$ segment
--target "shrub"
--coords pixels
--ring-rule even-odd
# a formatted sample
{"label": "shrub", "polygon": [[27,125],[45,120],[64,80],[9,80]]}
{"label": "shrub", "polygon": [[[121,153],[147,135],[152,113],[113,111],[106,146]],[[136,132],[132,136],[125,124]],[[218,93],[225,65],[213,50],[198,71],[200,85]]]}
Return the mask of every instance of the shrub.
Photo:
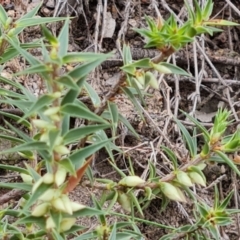
{"label": "shrub", "polygon": [[[133,168],[126,174],[118,168],[114,160],[113,151],[122,152],[115,144],[118,124],[122,122],[137,138],[138,136],[131,124],[123,117],[112,99],[121,91],[130,99],[141,115],[139,100],[144,104],[144,91],[149,87],[158,88],[158,83],[152,71],[155,70],[163,74],[174,74],[191,75],[182,69],[163,60],[187,44],[194,41],[194,37],[203,33],[211,34],[218,30],[212,25],[236,25],[230,21],[210,19],[213,3],[209,0],[203,8],[195,0],[195,13],[187,3],[188,19],[184,24],[178,24],[172,14],[166,22],[160,19],[156,22],[146,15],[148,29],[134,29],[146,38],[146,47],[156,47],[161,54],[153,59],[132,60],[130,48],[126,43],[123,47],[123,58],[122,75],[117,83],[102,100],[86,79],[89,73],[112,55],[106,54],[68,52],[68,36],[69,18],[38,18],[34,17],[39,9],[40,5],[15,22],[8,17],[4,9],[0,6],[1,37],[0,41],[1,65],[20,55],[26,59],[30,66],[15,76],[38,74],[42,79],[47,91],[38,97],[16,81],[0,76],[0,82],[14,86],[18,93],[2,89],[0,102],[19,109],[23,116],[0,111],[1,114],[24,126],[27,131],[22,131],[5,119],[6,126],[17,135],[0,134],[1,139],[6,139],[14,143],[14,147],[4,150],[0,154],[16,153],[26,159],[25,168],[15,165],[1,164],[0,168],[19,173],[23,181],[15,183],[0,182],[0,187],[14,189],[21,197],[21,203],[18,208],[9,207],[1,210],[1,239],[66,239],[70,237],[76,240],[85,239],[142,239],[142,235],[137,225],[138,222],[152,223],[136,216],[143,216],[143,211],[153,198],[160,198],[166,202],[170,200],[184,202],[189,198],[195,203],[195,223],[177,228],[154,223],[157,227],[169,229],[170,233],[160,239],[173,239],[173,237],[190,237],[199,238],[208,232],[216,239],[220,238],[219,227],[230,223],[232,214],[239,211],[227,208],[232,192],[220,203],[216,187],[214,206],[209,206],[196,198],[191,189],[194,184],[206,186],[206,180],[203,170],[207,162],[225,162],[240,176],[239,170],[226,153],[236,152],[240,146],[240,135],[238,131],[229,136],[225,135],[229,122],[230,111],[220,109],[216,115],[213,128],[208,130],[192,117],[184,113],[196,126],[201,133],[205,144],[200,150],[196,140],[196,128],[192,137],[179,120],[175,119],[185,141],[189,154],[189,159],[185,165],[179,167],[179,161],[171,146],[162,146],[162,150],[171,162],[172,172],[163,177],[157,175],[155,167],[149,161],[149,170],[147,180],[135,175]],[[94,179],[90,168],[94,155],[103,147],[109,155],[109,162],[119,175],[121,179],[117,182],[107,179]],[[84,184],[98,189],[104,192],[100,199],[92,195],[93,207],[86,206],[70,199],[69,195],[81,181],[85,172],[88,178]],[[21,44],[17,35],[27,27],[40,24],[44,38],[34,43]],[[75,222],[84,216],[97,216],[99,224],[95,229],[89,230]],[[55,21],[65,21],[57,38],[43,25]],[[71,129],[70,118],[78,118],[84,120],[84,125]],[[40,48],[43,61],[28,52],[29,48]],[[122,217],[123,221],[112,224],[108,222],[108,215]],[[91,99],[92,107],[88,106],[79,97],[82,93]],[[118,202],[126,214],[120,214],[114,211],[113,206]],[[5,217],[9,215],[16,218],[15,223],[9,223]],[[106,128],[111,130],[111,138],[105,132]],[[145,194],[137,195],[137,190],[141,190]]]}

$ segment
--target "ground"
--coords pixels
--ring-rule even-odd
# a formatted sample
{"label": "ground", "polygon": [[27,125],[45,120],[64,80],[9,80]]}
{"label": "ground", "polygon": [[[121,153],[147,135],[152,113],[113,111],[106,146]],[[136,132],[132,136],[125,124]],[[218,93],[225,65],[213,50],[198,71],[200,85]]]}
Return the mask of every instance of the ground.
{"label": "ground", "polygon": [[[174,124],[169,118],[173,114],[185,124],[191,132],[193,126],[180,114],[180,109],[192,114],[207,127],[211,127],[215,114],[219,107],[226,107],[232,110],[235,123],[239,123],[239,81],[240,47],[239,43],[240,33],[240,27],[224,27],[222,32],[199,39],[196,45],[197,60],[194,64],[194,49],[192,44],[175,54],[173,61],[179,66],[195,75],[195,70],[199,74],[198,79],[174,76],[165,76],[159,79],[160,85],[159,90],[148,89],[151,95],[146,98],[147,105],[145,109],[146,120],[145,124],[138,116],[136,111],[132,105],[122,94],[115,100],[118,104],[120,111],[131,123],[140,136],[140,141],[126,131],[118,145],[128,152],[128,156],[133,160],[135,172],[139,175],[143,174],[148,161],[156,160],[159,173],[166,172],[168,168],[162,158],[159,146],[168,140],[175,146],[180,155],[184,156],[181,140]],[[103,95],[115,83],[119,76],[119,67],[122,63],[118,48],[125,42],[130,44],[134,60],[145,57],[153,57],[157,54],[155,50],[144,50],[144,40],[132,29],[145,26],[144,14],[155,18],[159,10],[164,19],[173,13],[182,17],[184,1],[180,0],[159,0],[155,1],[145,0],[116,1],[112,0],[106,1],[89,0],[79,1],[66,1],[65,5],[54,4],[54,0],[45,1],[39,13],[41,17],[56,16],[74,16],[71,22],[69,51],[100,52],[108,52],[113,51],[114,55],[111,60],[105,63],[89,76],[89,81],[98,92]],[[161,200],[155,198],[144,212],[146,220],[178,227],[191,221],[193,205],[191,203],[183,204],[172,202],[168,205],[166,210],[161,211]],[[239,181],[227,166],[223,165],[208,166],[205,172],[207,179],[208,187],[204,189],[197,187],[196,192],[207,202],[212,202],[214,191],[213,184],[219,182],[219,189],[222,197],[226,196],[234,188],[238,197]],[[240,2],[236,0],[226,1],[215,1],[213,16],[238,22],[240,18]],[[119,178],[108,163],[106,154],[101,150],[92,167],[96,177],[107,177],[114,180]],[[10,14],[17,16],[22,12],[28,11],[40,1],[7,1],[0,1]],[[142,224],[138,226],[147,239],[154,240],[166,234],[166,230],[152,226]],[[87,205],[91,205],[90,196],[92,190],[79,186],[71,196]],[[240,234],[237,217],[229,229],[224,227],[225,239],[239,239]],[[40,28],[31,28],[22,35],[25,42],[37,39],[40,35]],[[20,63],[13,62],[7,66],[7,70],[4,74],[15,73],[18,69]],[[28,87],[38,93],[40,86],[38,79],[28,82]],[[116,158],[118,166],[123,169],[127,163],[126,159],[121,156]],[[81,222],[86,225],[95,224],[93,219],[87,219]],[[52,31],[58,32],[60,25],[51,25]],[[232,207],[238,207],[239,201],[231,201]],[[237,124],[233,124],[230,131],[235,131]],[[119,133],[123,134],[124,129],[119,126]],[[224,87],[223,83],[227,84],[228,88]]]}

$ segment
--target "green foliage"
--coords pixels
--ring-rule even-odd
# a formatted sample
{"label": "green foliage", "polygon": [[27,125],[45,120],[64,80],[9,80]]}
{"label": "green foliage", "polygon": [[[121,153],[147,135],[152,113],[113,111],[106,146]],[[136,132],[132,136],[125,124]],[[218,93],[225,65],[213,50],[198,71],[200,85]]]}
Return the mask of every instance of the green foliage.
{"label": "green foliage", "polygon": [[[18,82],[0,76],[1,83],[13,86],[17,92],[1,89],[1,102],[15,107],[24,113],[22,117],[3,112],[1,114],[24,126],[27,131],[22,131],[10,122],[4,121],[8,129],[16,135],[0,134],[0,138],[13,142],[14,147],[1,151],[1,154],[14,153],[18,154],[26,160],[24,167],[0,164],[0,168],[19,173],[23,182],[17,183],[0,182],[0,188],[17,189],[24,191],[19,207],[0,210],[0,235],[2,239],[51,239],[64,240],[74,236],[74,240],[89,239],[142,239],[143,237],[137,225],[140,222],[173,231],[160,239],[171,239],[177,236],[198,238],[209,232],[215,239],[219,239],[219,227],[230,224],[232,214],[239,212],[233,209],[227,209],[232,196],[232,191],[223,201],[219,201],[219,195],[216,187],[214,206],[210,206],[195,199],[191,189],[196,184],[206,186],[207,182],[203,170],[209,161],[220,161],[227,164],[240,176],[239,170],[227,154],[240,150],[240,135],[238,131],[231,135],[226,135],[227,128],[232,121],[229,121],[230,111],[220,109],[216,115],[213,128],[209,131],[194,118],[184,113],[197,127],[191,135],[179,119],[175,120],[185,142],[185,146],[190,156],[185,165],[180,165],[180,159],[173,149],[166,146],[160,146],[170,164],[171,172],[163,177],[159,177],[153,163],[149,162],[146,180],[135,174],[131,159],[129,159],[129,172],[120,169],[115,162],[115,153],[123,153],[116,144],[119,123],[125,125],[134,136],[138,137],[137,133],[128,121],[119,111],[117,105],[109,98],[101,99],[98,94],[86,80],[89,73],[111,56],[111,54],[81,53],[68,53],[69,18],[35,18],[41,4],[16,21],[8,17],[3,7],[0,4],[0,63],[4,64],[19,54],[31,65],[14,76],[38,74],[42,79],[48,92],[37,97]],[[212,1],[208,0],[203,8],[194,0],[195,11],[186,3],[189,17],[187,22],[180,25],[172,14],[166,21],[156,21],[146,16],[149,29],[136,29],[137,32],[147,38],[147,47],[156,47],[164,55],[157,60],[143,59],[133,62],[129,45],[123,44],[123,58],[124,64],[121,68],[123,74],[116,88],[112,90],[112,99],[121,90],[131,101],[144,119],[139,99],[143,105],[147,87],[158,89],[158,82],[153,70],[165,74],[176,74],[190,76],[187,72],[174,65],[164,62],[164,59],[190,42],[194,41],[194,37],[202,33],[212,33],[217,30],[210,25],[236,25],[228,21],[210,19],[213,7]],[[153,199],[161,199],[162,211],[170,200],[184,202],[194,199],[195,207],[195,223],[176,228],[144,220],[144,211]],[[91,163],[97,152],[103,147],[108,154],[110,164],[119,176],[119,181],[108,179],[94,179],[91,169]],[[92,196],[93,208],[71,200],[69,195],[81,181],[85,172],[89,180],[86,186],[97,188],[102,192],[101,197]],[[43,38],[36,42],[24,44],[20,43],[18,36],[25,28],[34,25],[41,26]],[[77,218],[97,216],[99,224],[90,230],[76,223]],[[64,20],[63,27],[56,38],[44,24]],[[35,58],[27,49],[41,47],[42,58]],[[80,119],[84,124],[75,128],[71,128],[71,118]],[[197,145],[197,128],[204,140],[203,147]],[[86,96],[91,100],[92,106],[85,104],[78,96]],[[108,216],[121,217],[121,221],[112,223],[108,220]],[[121,206],[125,214],[120,214],[114,211],[116,203]],[[17,220],[12,224],[8,223],[6,216],[14,216]],[[110,129],[111,137],[104,130]],[[62,72],[68,66],[70,70]],[[1,126],[1,130],[8,130]]]}

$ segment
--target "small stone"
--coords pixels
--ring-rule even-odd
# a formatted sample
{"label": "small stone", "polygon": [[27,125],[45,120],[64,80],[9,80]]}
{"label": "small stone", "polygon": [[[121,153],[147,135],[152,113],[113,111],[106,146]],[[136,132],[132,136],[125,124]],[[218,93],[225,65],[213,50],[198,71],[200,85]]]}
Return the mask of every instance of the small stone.
{"label": "small stone", "polygon": [[109,77],[108,73],[105,72],[103,75],[103,77],[105,80],[109,79]]}

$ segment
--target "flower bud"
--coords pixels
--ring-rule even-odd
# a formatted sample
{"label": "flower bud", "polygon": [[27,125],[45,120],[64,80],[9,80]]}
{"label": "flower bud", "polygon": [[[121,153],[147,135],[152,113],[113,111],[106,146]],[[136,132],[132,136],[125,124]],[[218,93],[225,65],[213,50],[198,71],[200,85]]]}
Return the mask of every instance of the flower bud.
{"label": "flower bud", "polygon": [[54,181],[54,175],[51,173],[46,173],[43,177],[43,182],[46,184],[52,184]]}
{"label": "flower bud", "polygon": [[190,178],[187,173],[182,171],[178,171],[177,174],[177,179],[179,183],[185,186],[189,187],[193,186],[192,182]]}
{"label": "flower bud", "polygon": [[57,186],[59,186],[64,183],[64,182],[66,178],[67,173],[66,169],[62,167],[58,167],[58,169],[55,174],[55,182]]}
{"label": "flower bud", "polygon": [[59,146],[54,147],[54,151],[55,151],[60,154],[63,155],[71,153],[70,152],[70,151],[66,146],[62,145],[57,145]]}
{"label": "flower bud", "polygon": [[146,183],[145,182],[145,181],[139,177],[137,176],[128,176],[119,181],[119,185],[121,185],[129,187],[134,187],[140,184]]}
{"label": "flower bud", "polygon": [[49,126],[50,125],[52,125],[48,122],[43,120],[37,119],[33,119],[32,122],[35,127],[42,129],[43,128],[47,128],[48,130]]}
{"label": "flower bud", "polygon": [[16,28],[13,28],[9,30],[7,34],[10,38],[16,35],[15,31],[16,33]]}
{"label": "flower bud", "polygon": [[47,213],[49,205],[49,203],[42,203],[38,205],[37,205],[32,212],[32,216],[39,217],[45,215]]}
{"label": "flower bud", "polygon": [[60,192],[54,189],[49,189],[45,191],[39,198],[39,200],[46,201],[50,201],[54,198],[58,197],[59,194],[57,193]]}
{"label": "flower bud", "polygon": [[39,140],[42,142],[46,142],[46,143],[49,147],[49,138],[48,131],[47,131],[43,133],[42,133]]}
{"label": "flower bud", "polygon": [[181,190],[175,186],[174,186],[171,184],[167,182],[162,182],[159,184],[161,184],[160,186],[161,190],[165,196],[172,200],[176,201],[185,202],[186,202],[186,200],[183,194],[180,194],[179,191],[181,192]]}
{"label": "flower bud", "polygon": [[69,215],[72,215],[73,212],[71,202],[69,198],[66,194],[63,194],[61,197],[63,203],[66,211]]}
{"label": "flower bud", "polygon": [[60,121],[61,120],[61,116],[60,118],[59,114],[52,114],[54,115],[50,115],[49,118],[53,121]]}
{"label": "flower bud", "polygon": [[145,187],[144,189],[145,193],[144,191],[145,194],[144,194],[147,198],[147,200],[151,200],[153,195],[152,193],[152,189],[149,187]]}
{"label": "flower bud", "polygon": [[42,177],[38,179],[34,184],[32,189],[32,193],[34,193],[37,189],[43,182],[43,178]]}
{"label": "flower bud", "polygon": [[170,69],[165,66],[164,66],[160,64],[153,64],[153,68],[159,72],[165,74],[171,74],[172,72]]}
{"label": "flower bud", "polygon": [[131,202],[129,197],[126,193],[120,192],[119,191],[118,200],[119,203],[125,211],[130,212],[131,212]]}
{"label": "flower bud", "polygon": [[56,114],[60,111],[60,107],[59,106],[57,107],[51,107],[46,110],[46,112],[45,110],[43,114],[46,116],[50,116]]}
{"label": "flower bud", "polygon": [[192,182],[193,182],[195,183],[203,186],[206,187],[206,183],[204,178],[203,180],[203,178],[199,173],[195,172],[191,171],[193,172],[189,172],[189,177],[191,178]]}
{"label": "flower bud", "polygon": [[11,17],[8,17],[6,21],[5,20],[4,28],[7,29],[8,29],[13,20]]}
{"label": "flower bud", "polygon": [[54,93],[50,95],[52,97],[56,99],[61,97],[62,93],[60,92],[54,92]]}
{"label": "flower bud", "polygon": [[46,229],[52,229],[56,227],[56,225],[52,218],[53,217],[48,217],[46,221]]}
{"label": "flower bud", "polygon": [[61,198],[55,198],[57,199],[53,199],[51,203],[52,203],[52,205],[55,209],[61,211],[59,212],[64,212],[68,213]]}
{"label": "flower bud", "polygon": [[21,173],[20,175],[24,183],[32,183],[33,178],[29,175],[27,174]]}
{"label": "flower bud", "polygon": [[138,70],[137,72],[136,70],[135,76],[137,80],[140,84],[140,85],[144,86],[145,84],[145,73],[142,71]]}
{"label": "flower bud", "polygon": [[150,85],[151,87],[155,89],[159,89],[159,85],[157,80],[155,76],[154,76],[152,72],[146,72],[145,77],[145,83]]}
{"label": "flower bud", "polygon": [[76,219],[74,218],[65,218],[61,221],[60,226],[60,232],[64,232],[69,230],[73,226],[76,221]]}
{"label": "flower bud", "polygon": [[77,211],[84,209],[86,206],[76,202],[71,202],[72,211],[74,212]]}

